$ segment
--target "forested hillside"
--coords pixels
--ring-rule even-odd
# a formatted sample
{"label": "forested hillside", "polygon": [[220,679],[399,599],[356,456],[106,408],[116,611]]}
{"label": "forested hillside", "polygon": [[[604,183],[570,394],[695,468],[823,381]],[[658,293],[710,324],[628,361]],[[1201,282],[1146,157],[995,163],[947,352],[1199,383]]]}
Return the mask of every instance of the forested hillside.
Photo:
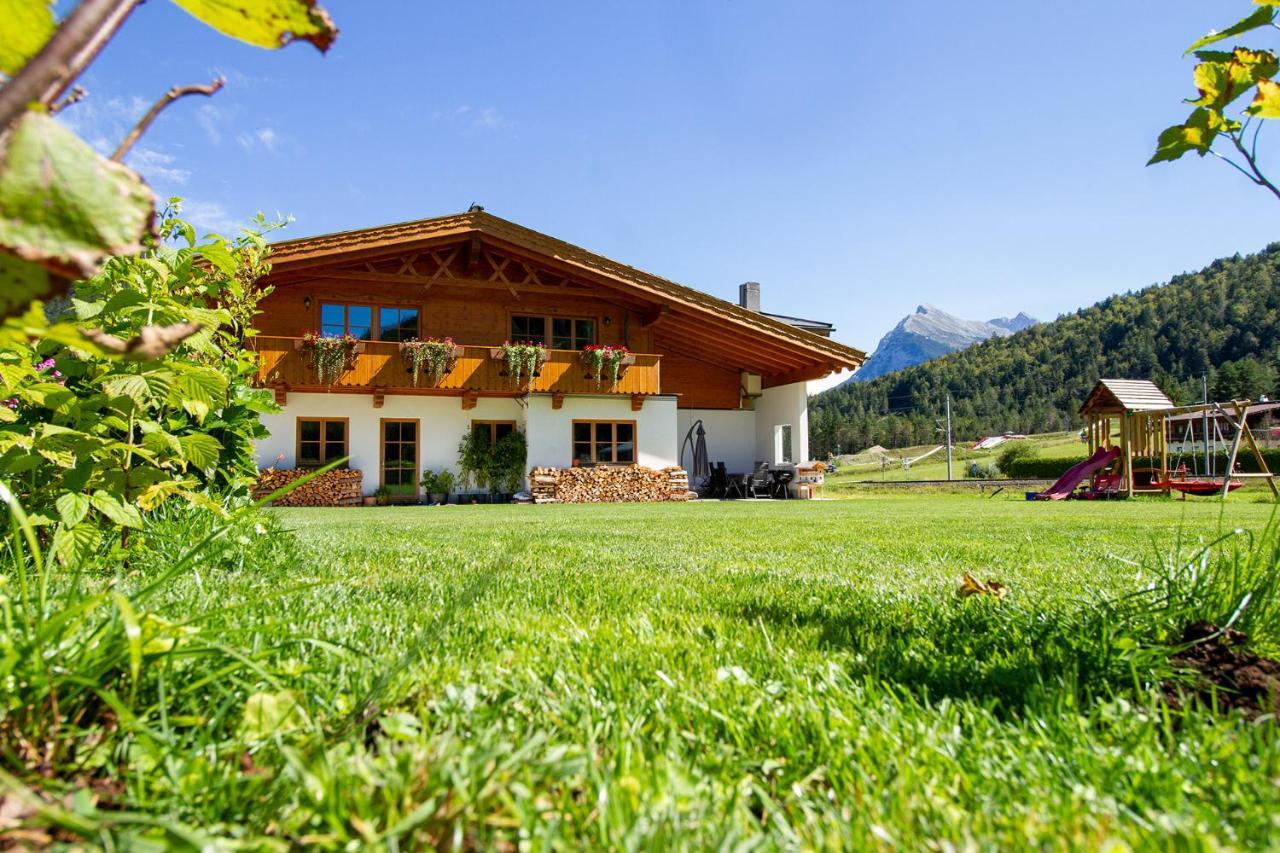
{"label": "forested hillside", "polygon": [[1211,397],[1223,399],[1277,395],[1280,359],[1280,242],[1259,253],[1218,260],[1200,272],[1177,276],[1167,284],[1109,298],[1090,307],[1002,338],[993,338],[956,353],[864,383],[850,382],[812,398],[810,405],[811,448],[815,455],[853,451],[873,445],[906,446],[935,441],[948,392],[952,397],[954,432],[957,442],[1006,431],[1031,432],[1058,431],[1080,425],[1076,410],[1098,377],[1151,378],[1177,403],[1200,400],[1202,374],[1208,373]]}

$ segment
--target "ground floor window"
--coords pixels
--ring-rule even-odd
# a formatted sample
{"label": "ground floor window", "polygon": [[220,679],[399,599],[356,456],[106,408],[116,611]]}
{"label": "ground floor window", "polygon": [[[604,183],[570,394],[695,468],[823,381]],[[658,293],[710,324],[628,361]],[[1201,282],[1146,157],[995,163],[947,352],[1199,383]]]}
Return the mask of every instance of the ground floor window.
{"label": "ground floor window", "polygon": [[297,418],[297,441],[296,467],[302,468],[322,466],[348,455],[348,418]]}
{"label": "ground floor window", "polygon": [[578,464],[630,464],[635,462],[636,421],[594,421],[573,421],[572,426],[573,448],[573,460]]}
{"label": "ground floor window", "polygon": [[381,484],[390,496],[412,496],[418,493],[418,442],[419,424],[416,419],[385,419],[381,419]]}
{"label": "ground floor window", "polygon": [[472,431],[483,435],[487,438],[488,444],[492,449],[498,441],[515,431],[516,427],[516,421],[478,420],[472,420],[471,425]]}
{"label": "ground floor window", "polygon": [[775,429],[775,463],[791,463],[795,461],[793,457],[792,425],[777,425]]}

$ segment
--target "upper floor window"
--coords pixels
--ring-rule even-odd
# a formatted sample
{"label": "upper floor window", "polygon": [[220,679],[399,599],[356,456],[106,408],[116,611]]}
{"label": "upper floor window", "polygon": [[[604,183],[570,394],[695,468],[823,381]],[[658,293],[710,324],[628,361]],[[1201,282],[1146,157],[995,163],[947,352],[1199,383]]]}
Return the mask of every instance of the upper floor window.
{"label": "upper floor window", "polygon": [[561,318],[551,318],[551,325],[551,348],[556,349],[580,349],[595,343],[595,325],[594,320]]}
{"label": "upper floor window", "polygon": [[419,311],[417,307],[378,306],[359,304],[323,302],[320,307],[320,331],[323,336],[337,337],[348,335],[360,340],[404,341],[419,336]]}
{"label": "upper floor window", "polygon": [[321,334],[325,336],[338,337],[349,335],[361,340],[371,340],[373,327],[373,306],[367,305],[332,303],[321,303]]}
{"label": "upper floor window", "polygon": [[405,341],[419,336],[419,313],[417,308],[393,307],[383,307],[379,308],[378,339],[385,341]]}
{"label": "upper floor window", "polygon": [[569,350],[580,349],[595,343],[595,321],[589,319],[520,315],[513,315],[511,319],[511,341],[526,341],[557,349]]}
{"label": "upper floor window", "polygon": [[546,325],[547,318],[541,317],[514,315],[511,319],[511,340],[517,342],[527,342],[546,346],[547,342]]}

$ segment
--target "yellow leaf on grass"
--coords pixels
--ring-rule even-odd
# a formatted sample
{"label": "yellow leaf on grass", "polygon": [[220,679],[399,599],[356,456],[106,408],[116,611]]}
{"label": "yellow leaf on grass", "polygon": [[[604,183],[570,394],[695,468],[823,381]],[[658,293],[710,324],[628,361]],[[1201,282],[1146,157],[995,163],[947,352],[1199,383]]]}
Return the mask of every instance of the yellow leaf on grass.
{"label": "yellow leaf on grass", "polygon": [[273,693],[265,692],[254,693],[245,701],[242,734],[252,740],[265,740],[276,734],[282,734],[295,730],[301,726],[304,720],[303,714],[296,694],[288,689]]}
{"label": "yellow leaf on grass", "polygon": [[984,583],[975,578],[971,573],[965,572],[956,592],[962,599],[976,595],[984,595],[1002,599],[1007,595],[1007,587],[1000,582],[990,579]]}

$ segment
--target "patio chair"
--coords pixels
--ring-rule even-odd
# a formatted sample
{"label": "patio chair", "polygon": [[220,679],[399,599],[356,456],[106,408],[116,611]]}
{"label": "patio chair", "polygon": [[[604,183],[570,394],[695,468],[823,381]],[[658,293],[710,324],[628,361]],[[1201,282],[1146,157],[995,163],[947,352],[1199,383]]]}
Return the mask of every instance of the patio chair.
{"label": "patio chair", "polygon": [[710,473],[703,486],[706,497],[715,498],[721,498],[725,496],[728,488],[728,480],[724,462],[718,462],[710,466]]}
{"label": "patio chair", "polygon": [[747,493],[751,498],[772,497],[772,478],[768,463],[760,463],[756,469],[748,478]]}
{"label": "patio chair", "polygon": [[735,475],[727,478],[724,498],[744,498],[748,496],[750,484],[750,475]]}
{"label": "patio chair", "polygon": [[789,499],[789,486],[796,474],[790,470],[773,471],[772,496],[777,499]]}

